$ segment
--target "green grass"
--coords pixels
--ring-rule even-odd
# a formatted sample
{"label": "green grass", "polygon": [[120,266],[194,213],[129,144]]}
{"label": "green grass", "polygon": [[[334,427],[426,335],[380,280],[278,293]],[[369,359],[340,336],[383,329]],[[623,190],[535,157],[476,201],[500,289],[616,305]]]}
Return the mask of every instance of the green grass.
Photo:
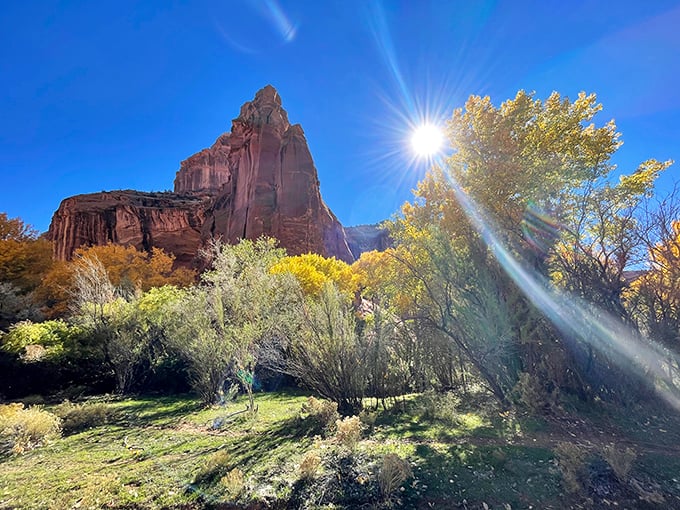
{"label": "green grass", "polygon": [[[378,411],[374,432],[365,436],[353,453],[345,451],[330,438],[323,439],[298,413],[307,396],[296,393],[271,393],[256,395],[257,415],[233,414],[245,408],[243,398],[225,408],[203,408],[191,397],[149,397],[130,399],[96,399],[111,408],[111,419],[106,424],[61,437],[28,453],[0,458],[0,508],[209,508],[234,499],[233,490],[223,478],[236,469],[244,474],[244,489],[237,502],[245,505],[259,501],[260,508],[386,508],[391,505],[406,508],[508,508],[568,508],[593,499],[586,482],[582,493],[570,494],[562,489],[561,475],[552,451],[557,441],[573,441],[586,446],[595,459],[598,447],[613,438],[634,446],[639,455],[630,476],[635,481],[619,490],[622,506],[644,507],[660,495],[669,509],[680,502],[680,457],[670,452],[664,436],[659,446],[648,436],[636,443],[643,433],[629,416],[605,430],[602,425],[614,416],[596,413],[578,425],[584,434],[588,425],[597,425],[598,434],[588,433],[589,443],[572,428],[562,429],[553,421],[500,412],[491,402],[476,402],[473,407],[452,396],[410,395],[400,406]],[[376,481],[382,455],[393,452],[408,460],[415,475],[388,501],[381,496]],[[299,481],[298,465],[304,454],[313,449],[323,459],[315,479]],[[672,419],[656,419],[674,439],[680,428]]]}

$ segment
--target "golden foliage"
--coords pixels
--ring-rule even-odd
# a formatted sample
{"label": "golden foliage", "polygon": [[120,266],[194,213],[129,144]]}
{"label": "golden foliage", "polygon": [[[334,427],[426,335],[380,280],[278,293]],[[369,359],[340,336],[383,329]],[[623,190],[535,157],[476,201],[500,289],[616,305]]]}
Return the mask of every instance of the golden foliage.
{"label": "golden foliage", "polygon": [[358,288],[358,280],[351,267],[346,263],[333,257],[327,258],[317,254],[309,253],[302,255],[285,257],[276,263],[271,269],[272,274],[292,273],[299,282],[305,294],[311,296],[319,295],[326,281],[335,283],[339,290],[344,293],[353,294]]}

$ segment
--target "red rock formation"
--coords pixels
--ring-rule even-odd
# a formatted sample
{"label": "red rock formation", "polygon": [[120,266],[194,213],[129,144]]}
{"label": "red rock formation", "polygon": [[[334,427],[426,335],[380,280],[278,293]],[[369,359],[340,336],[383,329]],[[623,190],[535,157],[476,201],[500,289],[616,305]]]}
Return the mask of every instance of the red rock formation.
{"label": "red rock formation", "polygon": [[[348,261],[354,260],[345,240],[343,228],[321,199],[317,174],[301,125],[290,125],[279,95],[273,87],[268,86],[258,92],[254,100],[243,105],[239,117],[232,122],[227,160],[230,167],[230,173],[209,211],[204,230],[205,235],[222,236],[232,244],[243,238],[254,239],[262,235],[276,237],[290,254],[314,252]],[[227,146],[223,144],[208,150],[214,153]],[[180,179],[181,169],[175,182],[177,190]]]}
{"label": "red rock formation", "polygon": [[219,137],[213,145],[182,162],[175,178],[175,194],[150,194],[126,191],[77,196],[64,200],[53,218],[49,233],[55,244],[55,257],[67,260],[79,246],[111,242],[134,245],[140,248],[160,247],[175,254],[179,263],[188,264],[202,243],[212,236],[221,237],[233,244],[242,238],[254,239],[262,235],[276,237],[291,255],[314,252],[348,261],[353,260],[342,226],[321,199],[317,173],[302,128],[298,125],[291,125],[276,90],[269,85],[257,92],[254,100],[243,105],[239,115],[232,123],[232,131]]}
{"label": "red rock formation", "polygon": [[53,217],[47,236],[54,242],[54,256],[60,260],[68,260],[79,246],[102,245],[110,242],[126,245],[132,245],[139,249],[149,250],[153,247],[157,247],[175,255],[177,263],[187,266],[192,264],[201,243],[200,231],[205,219],[205,210],[210,202],[200,196],[185,196],[168,193],[148,193],[126,190],[74,196],[63,200]]}

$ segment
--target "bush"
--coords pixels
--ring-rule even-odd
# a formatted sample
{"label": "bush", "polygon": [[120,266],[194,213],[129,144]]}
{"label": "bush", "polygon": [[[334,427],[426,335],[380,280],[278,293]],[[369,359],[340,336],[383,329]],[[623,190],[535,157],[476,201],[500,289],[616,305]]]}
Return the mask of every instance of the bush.
{"label": "bush", "polygon": [[405,481],[413,476],[412,471],[408,462],[397,455],[392,453],[387,454],[383,457],[378,476],[378,481],[381,493],[385,499],[389,499],[392,495]]}
{"label": "bush", "polygon": [[336,420],[336,433],[335,438],[338,443],[351,451],[354,450],[361,437],[361,422],[358,416],[353,416],[351,417],[347,417],[342,420]]}
{"label": "bush", "polygon": [[374,430],[378,415],[377,412],[365,410],[363,410],[359,415],[362,425],[365,427],[370,435]]}
{"label": "bush", "polygon": [[104,403],[95,403],[73,404],[67,400],[55,408],[54,413],[62,419],[62,426],[64,433],[69,434],[96,427],[106,424],[112,419],[114,412]]}
{"label": "bush", "polygon": [[307,480],[314,478],[321,463],[321,458],[317,453],[313,451],[308,451],[303,457],[300,463],[298,470],[299,475],[300,479]]}
{"label": "bush", "polygon": [[326,434],[330,432],[339,416],[337,403],[313,397],[308,397],[307,401],[301,406],[301,413],[307,415],[307,419],[313,422],[316,431]]}
{"label": "bush", "polygon": [[583,486],[582,481],[582,477],[585,465],[586,452],[580,447],[574,444],[565,442],[559,442],[554,450],[556,455],[559,469],[560,469],[565,487],[570,492],[579,492]]}
{"label": "bush", "polygon": [[244,490],[245,488],[245,478],[243,473],[239,468],[234,468],[220,479],[220,485],[224,487],[229,496],[234,500],[238,499]]}
{"label": "bush", "polygon": [[458,424],[458,414],[456,409],[460,402],[459,397],[452,392],[448,392],[439,394],[430,391],[424,393],[419,400],[419,409],[421,418],[432,421],[437,420],[449,425],[454,426]]}
{"label": "bush", "polygon": [[13,452],[18,454],[44,444],[51,439],[59,437],[61,430],[61,420],[55,415],[36,407],[25,409],[23,404],[0,405],[0,450]]}
{"label": "bush", "polygon": [[558,393],[556,389],[549,393],[537,377],[524,372],[519,375],[519,379],[513,388],[513,392],[516,402],[530,412],[536,414],[542,413],[550,410],[557,406],[558,400]]}
{"label": "bush", "polygon": [[624,481],[627,477],[637,456],[636,452],[632,448],[628,447],[624,449],[620,449],[613,445],[603,447],[602,456],[612,469],[620,481]]}

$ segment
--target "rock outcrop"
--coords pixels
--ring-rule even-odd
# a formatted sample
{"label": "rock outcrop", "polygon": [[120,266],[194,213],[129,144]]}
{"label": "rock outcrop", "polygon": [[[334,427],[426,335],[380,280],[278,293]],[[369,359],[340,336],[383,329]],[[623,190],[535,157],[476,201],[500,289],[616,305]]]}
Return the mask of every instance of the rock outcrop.
{"label": "rock outcrop", "polygon": [[358,259],[361,253],[374,250],[383,251],[393,246],[393,242],[386,228],[382,228],[377,224],[372,224],[370,225],[362,225],[344,228],[348,245],[355,259]]}
{"label": "rock outcrop", "polygon": [[53,218],[48,234],[55,244],[55,257],[67,260],[79,246],[110,242],[133,245],[145,249],[160,247],[175,254],[178,263],[189,265],[202,243],[213,237],[221,237],[232,244],[243,238],[254,239],[262,235],[276,237],[289,254],[313,252],[351,262],[354,257],[348,246],[344,228],[324,203],[320,195],[318,175],[301,126],[290,124],[277,91],[269,85],[257,92],[253,101],[244,104],[238,117],[232,121],[232,132],[221,135],[211,147],[203,150],[183,161],[176,175],[173,194],[153,194],[130,191],[119,191],[76,196],[64,200]]}
{"label": "rock outcrop", "polygon": [[153,246],[175,255],[177,263],[188,267],[193,263],[201,243],[201,229],[205,219],[205,212],[210,203],[210,199],[199,195],[180,195],[172,193],[147,193],[130,190],[123,190],[74,196],[63,200],[53,217],[47,236],[53,241],[55,259],[69,260],[78,247],[111,243],[134,246],[141,250],[150,250]]}

